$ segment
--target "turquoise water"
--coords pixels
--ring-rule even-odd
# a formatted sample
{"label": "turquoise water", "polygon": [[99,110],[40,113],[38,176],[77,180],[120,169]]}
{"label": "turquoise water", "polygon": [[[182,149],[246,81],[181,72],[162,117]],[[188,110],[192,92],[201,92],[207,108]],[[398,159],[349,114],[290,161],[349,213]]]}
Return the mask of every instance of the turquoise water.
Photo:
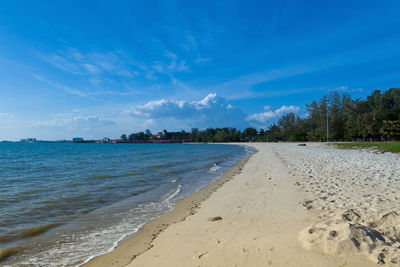
{"label": "turquoise water", "polygon": [[95,256],[111,250],[125,237],[136,232],[145,223],[171,209],[177,199],[194,192],[215,180],[226,169],[251,152],[247,147],[226,145],[164,144],[84,144],[62,143],[0,143],[0,251],[9,251],[8,256],[0,260],[1,265],[12,265],[19,264],[76,266]]}

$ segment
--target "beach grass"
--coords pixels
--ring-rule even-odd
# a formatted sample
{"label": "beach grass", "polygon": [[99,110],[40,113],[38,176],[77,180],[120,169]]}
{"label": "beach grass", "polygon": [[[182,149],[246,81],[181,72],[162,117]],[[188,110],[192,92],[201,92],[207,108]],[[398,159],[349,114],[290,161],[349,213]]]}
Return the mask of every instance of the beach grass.
{"label": "beach grass", "polygon": [[358,142],[338,143],[332,143],[335,147],[343,149],[375,149],[379,151],[385,152],[400,153],[400,141],[383,141],[381,142]]}

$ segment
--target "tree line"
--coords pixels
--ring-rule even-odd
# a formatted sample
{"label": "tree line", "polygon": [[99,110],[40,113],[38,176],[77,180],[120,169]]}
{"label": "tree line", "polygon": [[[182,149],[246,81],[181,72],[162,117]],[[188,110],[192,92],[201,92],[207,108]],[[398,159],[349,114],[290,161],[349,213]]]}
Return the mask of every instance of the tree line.
{"label": "tree line", "polygon": [[163,134],[153,135],[149,129],[144,132],[133,133],[128,136],[124,134],[120,138],[125,142],[140,142],[161,141],[184,142],[240,142],[257,141],[262,142],[285,141],[349,141],[360,140],[364,141],[383,140],[400,140],[400,88],[393,88],[383,92],[377,89],[364,100],[360,99],[352,99],[350,95],[343,93],[333,92],[306,105],[307,115],[303,118],[293,113],[284,114],[276,123],[271,125],[266,129],[257,129],[250,127],[242,131],[231,127],[221,128],[208,128],[202,131],[194,127],[189,133],[183,130],[179,132],[167,132]]}

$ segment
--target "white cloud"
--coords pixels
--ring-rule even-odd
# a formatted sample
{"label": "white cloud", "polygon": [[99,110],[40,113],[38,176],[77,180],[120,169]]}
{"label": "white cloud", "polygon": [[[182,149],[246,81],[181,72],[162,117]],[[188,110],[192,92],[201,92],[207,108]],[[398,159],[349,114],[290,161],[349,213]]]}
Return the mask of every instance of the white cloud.
{"label": "white cloud", "polygon": [[210,127],[232,127],[243,128],[249,126],[245,119],[245,115],[240,109],[228,104],[224,98],[218,96],[213,92],[202,99],[198,101],[170,100],[163,99],[149,102],[143,105],[135,106],[126,112],[135,117],[142,117],[152,121],[152,125],[161,125],[167,119],[183,126],[175,125],[176,128],[197,127],[201,128]]}
{"label": "white cloud", "polygon": [[341,92],[363,92],[363,89],[361,88],[350,88],[347,86],[340,86],[338,87],[337,87],[333,89],[328,89],[325,91],[334,92],[334,91]]}
{"label": "white cloud", "polygon": [[99,85],[103,83],[103,80],[96,78],[90,78],[89,81],[91,85],[95,86]]}
{"label": "white cloud", "polygon": [[95,65],[86,63],[81,65],[88,71],[93,74],[97,74],[99,72],[99,68]]}
{"label": "white cloud", "polygon": [[288,106],[284,105],[278,109],[274,110],[269,106],[265,106],[264,108],[264,112],[252,114],[247,117],[246,120],[251,121],[255,121],[260,123],[264,123],[264,124],[272,120],[275,120],[285,114],[293,112],[293,113],[297,113],[302,110],[301,109],[300,107],[292,105]]}
{"label": "white cloud", "polygon": [[13,122],[15,122],[16,119],[15,116],[9,113],[5,112],[0,112],[0,121],[1,121],[3,125],[1,126],[6,126],[3,124],[9,124]]}
{"label": "white cloud", "polygon": [[79,130],[88,131],[92,130],[94,128],[103,127],[109,125],[114,125],[116,122],[94,115],[88,115],[66,114],[55,115],[54,119],[39,122],[35,125],[41,127],[43,126],[48,127],[59,127],[71,131]]}
{"label": "white cloud", "polygon": [[3,112],[2,114],[0,111],[0,118],[11,118],[14,116],[12,114]]}
{"label": "white cloud", "polygon": [[157,62],[153,65],[153,69],[157,71],[158,72],[162,73],[164,72],[164,68],[162,64],[158,62]]}
{"label": "white cloud", "polygon": [[[171,76],[171,80],[175,78],[172,76],[174,73],[183,72],[188,72],[190,68],[189,67],[186,63],[186,60],[179,59],[177,55],[171,52],[167,51],[163,56],[171,60],[169,61],[171,62],[159,61],[155,61],[152,66],[152,69],[159,73],[169,75]],[[149,76],[152,77],[152,75]]]}
{"label": "white cloud", "polygon": [[146,119],[142,124],[141,122],[140,127],[144,129],[144,128],[148,129],[146,128],[151,128],[155,126],[156,124],[156,122],[152,119]]}
{"label": "white cloud", "polygon": [[200,57],[200,58],[195,59],[194,61],[195,63],[199,63],[208,62],[212,60],[211,58]]}

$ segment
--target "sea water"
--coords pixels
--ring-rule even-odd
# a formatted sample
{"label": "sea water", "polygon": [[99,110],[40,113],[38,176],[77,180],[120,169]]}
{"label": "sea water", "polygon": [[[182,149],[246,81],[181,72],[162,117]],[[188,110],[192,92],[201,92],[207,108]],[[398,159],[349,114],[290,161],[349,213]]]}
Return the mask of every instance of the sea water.
{"label": "sea water", "polygon": [[65,143],[8,143],[2,142],[0,148],[0,265],[8,266],[21,265],[38,265],[77,266],[86,262],[96,256],[112,250],[124,238],[137,232],[143,224],[161,215],[172,208],[177,199],[194,192],[211,183],[225,170],[253,151],[247,147],[234,145],[192,144],[87,144]]}

